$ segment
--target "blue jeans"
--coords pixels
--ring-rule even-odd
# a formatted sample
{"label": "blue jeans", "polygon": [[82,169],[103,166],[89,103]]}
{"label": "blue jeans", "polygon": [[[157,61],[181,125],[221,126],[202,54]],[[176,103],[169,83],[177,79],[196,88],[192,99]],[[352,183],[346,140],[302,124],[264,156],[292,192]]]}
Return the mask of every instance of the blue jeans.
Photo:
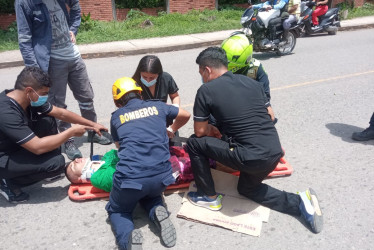
{"label": "blue jeans", "polygon": [[109,201],[106,207],[117,242],[120,249],[126,249],[129,241],[132,230],[134,230],[134,224],[132,218],[132,213],[138,202],[147,212],[151,221],[154,221],[154,211],[157,206],[163,206],[163,203],[161,195],[168,185],[172,184],[175,180],[170,171],[154,176],[135,179],[129,179],[123,176],[120,172],[116,171],[113,177],[113,187],[111,192]]}

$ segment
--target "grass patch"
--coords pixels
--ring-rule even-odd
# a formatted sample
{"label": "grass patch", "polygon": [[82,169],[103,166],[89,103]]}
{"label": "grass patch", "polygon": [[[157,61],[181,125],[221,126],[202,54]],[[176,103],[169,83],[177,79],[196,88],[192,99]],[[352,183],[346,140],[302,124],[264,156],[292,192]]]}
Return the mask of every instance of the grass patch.
{"label": "grass patch", "polygon": [[[209,32],[232,29],[237,29],[241,27],[240,20],[243,10],[237,9],[224,9],[220,10],[208,10],[200,11],[194,10],[186,14],[175,13],[167,14],[163,12],[158,16],[150,16],[138,11],[131,11],[128,16],[127,20],[119,22],[114,21],[108,22],[92,20],[89,16],[82,16],[82,23],[77,36],[77,44],[84,44],[135,39],[170,36],[196,33]],[[6,31],[0,31],[0,51],[13,50],[18,49],[17,34],[17,30],[14,26]],[[148,20],[154,25],[148,26],[143,24]]]}
{"label": "grass patch", "polygon": [[374,14],[374,1],[369,1],[371,2],[367,2],[361,7],[353,7],[353,5],[348,3],[349,2],[344,2],[340,4],[338,4],[338,6],[340,9],[340,15],[342,18],[342,15],[343,11],[348,10],[348,14],[346,19],[351,19],[361,17],[369,16],[373,16]]}

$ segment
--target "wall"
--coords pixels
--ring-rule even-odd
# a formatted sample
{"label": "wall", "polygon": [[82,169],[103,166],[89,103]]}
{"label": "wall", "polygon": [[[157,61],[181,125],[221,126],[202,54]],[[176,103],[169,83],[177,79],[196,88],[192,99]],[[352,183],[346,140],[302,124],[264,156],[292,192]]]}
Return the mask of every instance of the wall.
{"label": "wall", "polygon": [[[351,0],[348,2],[354,2],[354,7],[358,7],[362,6],[365,2],[365,0]],[[347,1],[345,0],[331,0],[329,1],[330,5],[328,6],[335,6],[340,3]]]}
{"label": "wall", "polygon": [[81,12],[86,15],[90,12],[91,19],[98,20],[109,21],[114,19],[113,14],[112,4],[112,0],[99,0],[101,1],[95,0],[97,1],[91,0],[80,0]]}
{"label": "wall", "polygon": [[[156,8],[144,8],[139,10],[149,15],[156,16],[158,15],[158,12],[162,11],[166,11],[164,7],[160,7]],[[125,20],[128,12],[129,12],[130,9],[116,9],[116,13],[117,19],[118,21]]]}
{"label": "wall", "polygon": [[0,12],[0,28],[3,29],[7,29],[9,25],[15,21],[16,19],[16,15],[14,14],[1,14]]}
{"label": "wall", "polygon": [[194,9],[198,10],[211,9],[216,9],[216,1],[214,0],[169,0],[168,3],[168,12],[171,13],[175,12],[184,13]]}

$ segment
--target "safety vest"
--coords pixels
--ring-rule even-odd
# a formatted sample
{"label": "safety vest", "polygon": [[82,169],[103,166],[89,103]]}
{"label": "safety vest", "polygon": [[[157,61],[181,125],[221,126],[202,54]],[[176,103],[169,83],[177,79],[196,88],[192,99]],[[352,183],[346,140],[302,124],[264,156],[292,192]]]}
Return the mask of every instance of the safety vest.
{"label": "safety vest", "polygon": [[256,58],[252,58],[250,62],[249,63],[249,68],[247,74],[247,76],[255,80],[257,79],[257,75],[259,67],[260,67],[261,63],[260,61],[255,59]]}

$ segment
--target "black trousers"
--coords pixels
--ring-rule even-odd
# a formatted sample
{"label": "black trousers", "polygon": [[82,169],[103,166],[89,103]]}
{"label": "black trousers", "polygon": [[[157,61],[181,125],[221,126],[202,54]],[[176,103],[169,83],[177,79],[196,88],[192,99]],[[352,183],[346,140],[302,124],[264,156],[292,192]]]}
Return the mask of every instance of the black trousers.
{"label": "black trousers", "polygon": [[374,129],[374,112],[373,115],[372,114],[369,124],[370,122],[370,127]]}
{"label": "black trousers", "polygon": [[[8,163],[5,168],[0,168],[0,178],[6,179],[14,186],[22,187],[30,185],[40,181],[46,178],[53,177],[64,172],[65,168],[65,161],[60,148],[54,150],[40,155],[36,155],[29,151],[23,148],[9,155]],[[38,137],[44,137],[50,135],[57,134],[57,124],[55,118],[48,116],[40,116],[33,122],[31,128]]]}
{"label": "black trousers", "polygon": [[299,209],[300,199],[299,195],[279,190],[261,182],[276,168],[283,153],[272,156],[266,159],[248,161],[242,162],[239,160],[237,148],[228,142],[212,137],[197,137],[192,134],[187,143],[187,147],[190,158],[195,181],[197,188],[197,192],[202,195],[212,196],[216,194],[209,164],[209,158],[217,161],[227,166],[240,171],[240,175],[237,188],[238,192],[242,195],[264,206],[280,212],[295,215],[300,215]]}

